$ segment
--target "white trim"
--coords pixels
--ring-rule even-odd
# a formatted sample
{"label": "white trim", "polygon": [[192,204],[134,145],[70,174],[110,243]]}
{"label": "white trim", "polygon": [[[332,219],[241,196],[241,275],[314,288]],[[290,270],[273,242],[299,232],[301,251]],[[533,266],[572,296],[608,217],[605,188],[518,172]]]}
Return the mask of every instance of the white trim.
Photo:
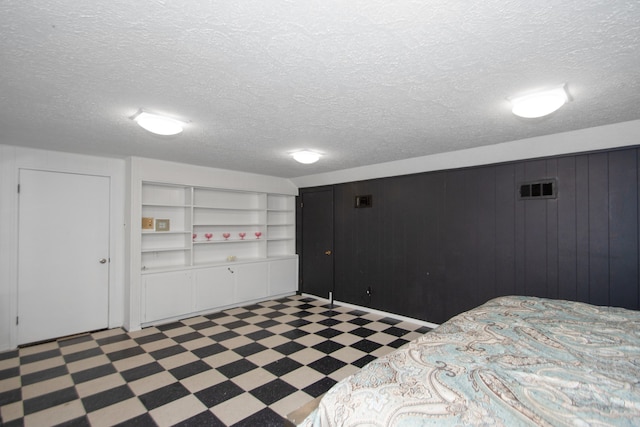
{"label": "white trim", "polygon": [[227,310],[257,304],[262,302],[275,300],[296,295],[295,292],[285,292],[285,293],[239,302],[218,307],[192,312],[185,314],[148,322],[141,322],[140,329],[151,327],[154,327],[200,316],[205,316],[215,314]]}
{"label": "white trim", "polygon": [[131,178],[136,180],[170,184],[241,191],[261,192],[265,193],[291,195],[298,195],[298,188],[289,179],[272,176],[193,165],[147,158],[139,157],[131,157],[131,167],[134,174]]}
{"label": "white trim", "polygon": [[[388,312],[383,311],[370,308],[340,301],[334,299],[333,304],[340,306],[351,308],[382,316],[391,318],[428,327],[434,329],[440,325],[429,322]],[[303,293],[300,295],[307,297],[319,300],[325,301],[330,304],[330,300],[310,294]]]}
{"label": "white trim", "polygon": [[299,188],[327,185],[418,173],[501,163],[562,155],[566,155],[638,145],[640,132],[640,119],[611,125],[607,125],[501,143],[407,159],[293,178],[290,180]]}

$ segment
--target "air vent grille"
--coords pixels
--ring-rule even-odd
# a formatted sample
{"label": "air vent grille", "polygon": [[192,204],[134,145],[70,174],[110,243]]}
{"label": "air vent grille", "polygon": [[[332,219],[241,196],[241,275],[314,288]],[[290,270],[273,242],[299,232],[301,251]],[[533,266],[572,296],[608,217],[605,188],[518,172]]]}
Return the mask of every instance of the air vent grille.
{"label": "air vent grille", "polygon": [[523,200],[538,199],[552,199],[557,198],[557,179],[546,179],[544,180],[533,181],[520,184],[519,189],[519,199]]}
{"label": "air vent grille", "polygon": [[368,208],[372,207],[372,195],[359,195],[355,196],[355,208]]}

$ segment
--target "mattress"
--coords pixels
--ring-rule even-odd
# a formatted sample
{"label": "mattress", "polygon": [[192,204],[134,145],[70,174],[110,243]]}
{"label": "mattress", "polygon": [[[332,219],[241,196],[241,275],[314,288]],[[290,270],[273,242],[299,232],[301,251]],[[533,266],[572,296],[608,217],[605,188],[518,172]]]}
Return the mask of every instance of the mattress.
{"label": "mattress", "polygon": [[640,312],[610,307],[600,307],[582,303],[529,297],[509,296],[494,299],[481,306],[456,316],[439,327],[382,358],[373,361],[329,390],[317,407],[300,425],[305,426],[460,426],[475,425],[498,426],[535,426],[640,425]]}

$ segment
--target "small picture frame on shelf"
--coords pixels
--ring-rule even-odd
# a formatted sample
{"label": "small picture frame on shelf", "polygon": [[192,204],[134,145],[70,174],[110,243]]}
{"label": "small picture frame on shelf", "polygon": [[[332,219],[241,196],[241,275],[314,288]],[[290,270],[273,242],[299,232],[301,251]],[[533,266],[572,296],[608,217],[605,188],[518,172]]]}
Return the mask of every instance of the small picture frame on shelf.
{"label": "small picture frame on shelf", "polygon": [[152,217],[143,217],[142,220],[142,228],[143,230],[154,229],[154,218]]}
{"label": "small picture frame on shelf", "polygon": [[156,219],[155,224],[155,231],[160,232],[165,232],[170,231],[170,220],[168,219]]}

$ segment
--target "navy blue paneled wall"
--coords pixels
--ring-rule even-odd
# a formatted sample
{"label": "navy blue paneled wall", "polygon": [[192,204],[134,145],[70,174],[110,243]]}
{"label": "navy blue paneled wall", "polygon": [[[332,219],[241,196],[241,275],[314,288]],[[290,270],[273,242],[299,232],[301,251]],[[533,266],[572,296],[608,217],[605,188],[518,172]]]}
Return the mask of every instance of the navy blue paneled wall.
{"label": "navy blue paneled wall", "polygon": [[[334,185],[335,243],[335,299],[440,323],[458,313],[478,305],[495,296],[516,294],[584,301],[599,305],[612,305],[636,309],[640,308],[639,266],[639,149],[635,148],[386,178]],[[521,200],[518,196],[519,184],[545,178],[557,178],[557,198]],[[354,209],[355,195],[373,195],[373,208]]]}

